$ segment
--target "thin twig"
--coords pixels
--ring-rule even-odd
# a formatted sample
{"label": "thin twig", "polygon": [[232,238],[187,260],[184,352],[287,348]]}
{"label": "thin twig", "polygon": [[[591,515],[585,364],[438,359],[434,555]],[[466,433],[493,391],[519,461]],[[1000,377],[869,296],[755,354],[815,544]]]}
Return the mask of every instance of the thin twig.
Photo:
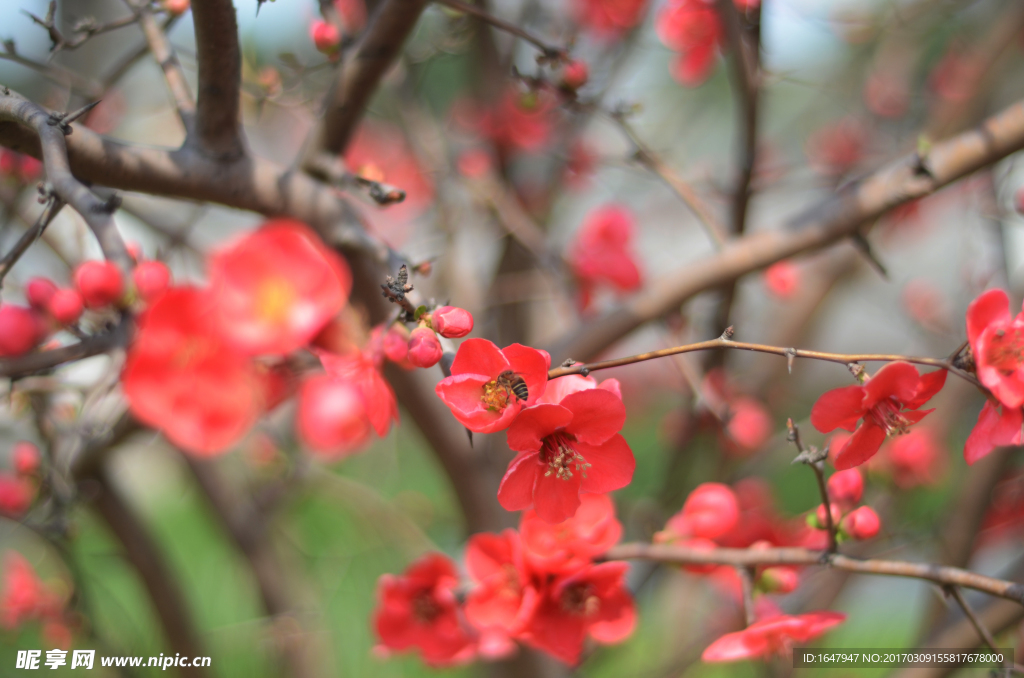
{"label": "thin twig", "polygon": [[33,225],[25,231],[9,252],[0,259],[0,287],[1,289],[6,276],[21,257],[43,234],[45,230],[65,205],[58,197],[52,197],[48,202]]}
{"label": "thin twig", "polygon": [[721,337],[716,339],[658,350],[626,357],[590,363],[578,363],[551,369],[548,373],[548,380],[568,375],[577,374],[586,375],[593,371],[611,368],[688,352],[721,349],[732,349],[745,350],[782,356],[790,360],[797,358],[805,358],[845,364],[876,361],[889,362],[901,361],[944,369],[980,388],[984,388],[973,375],[953,365],[950,361],[942,359],[891,354],[841,354],[772,346],[761,344],[734,341]]}
{"label": "thin twig", "polygon": [[752,625],[756,620],[753,596],[754,582],[754,574],[753,569],[749,566],[737,566],[735,569],[741,582],[744,617],[746,626]]}
{"label": "thin twig", "polygon": [[981,640],[990,648],[994,651],[998,649],[991,633],[979,618],[964,597],[958,586],[952,585],[943,587],[946,593],[953,597],[971,623],[977,631]]}
{"label": "thin twig", "polygon": [[820,551],[790,547],[762,549],[719,548],[707,550],[667,544],[627,543],[613,547],[604,555],[607,560],[641,559],[674,564],[712,564],[738,566],[765,566],[782,565],[825,566],[840,570],[870,575],[903,577],[929,581],[942,585],[954,585],[979,591],[1024,605],[1024,584],[993,578],[962,569],[926,563],[872,559],[862,559],[836,554],[823,559]]}
{"label": "thin twig", "polygon": [[640,137],[626,119],[627,111],[617,110],[609,113],[609,118],[617,124],[636,149],[635,159],[660,178],[693,212],[719,250],[723,247],[728,237],[724,228],[713,215],[710,209],[689,184],[676,174]]}
{"label": "thin twig", "polygon": [[435,0],[437,3],[471,16],[483,22],[526,41],[538,48],[548,60],[568,60],[568,49],[557,47],[548,44],[527,31],[514,24],[505,21],[488,13],[479,7],[457,0]]}
{"label": "thin twig", "polygon": [[196,111],[194,98],[178,58],[162,28],[158,25],[150,7],[142,3],[137,5],[131,0],[123,0],[136,14],[150,51],[163,72],[165,80],[173,98],[178,115],[187,133],[191,131]]}
{"label": "thin twig", "polygon": [[831,504],[824,475],[824,461],[827,457],[828,449],[819,450],[813,446],[808,449],[804,449],[797,426],[790,417],[787,421],[787,439],[794,444],[799,454],[793,463],[801,462],[810,467],[815,475],[826,516],[825,520],[828,539],[828,546],[827,553],[832,554],[836,553],[838,548],[837,535],[837,526],[832,514]]}

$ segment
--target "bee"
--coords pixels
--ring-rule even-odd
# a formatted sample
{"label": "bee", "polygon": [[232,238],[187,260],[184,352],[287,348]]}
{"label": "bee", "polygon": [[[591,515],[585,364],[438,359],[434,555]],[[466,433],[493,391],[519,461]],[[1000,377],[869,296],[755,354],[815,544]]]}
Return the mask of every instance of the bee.
{"label": "bee", "polygon": [[521,375],[511,370],[506,370],[499,374],[496,380],[497,385],[501,386],[514,393],[517,399],[521,401],[527,401],[529,397],[528,386]]}

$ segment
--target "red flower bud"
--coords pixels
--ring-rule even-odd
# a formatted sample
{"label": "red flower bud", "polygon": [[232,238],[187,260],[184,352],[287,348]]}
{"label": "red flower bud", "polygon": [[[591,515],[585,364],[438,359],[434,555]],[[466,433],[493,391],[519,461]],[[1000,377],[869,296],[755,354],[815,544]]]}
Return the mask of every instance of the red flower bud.
{"label": "red flower bud", "polygon": [[759,580],[760,587],[767,592],[774,593],[789,593],[796,589],[799,582],[799,574],[793,567],[778,566],[766,568],[761,574]]}
{"label": "red flower bud", "polygon": [[28,308],[12,305],[2,305],[0,309],[0,356],[17,356],[27,353],[35,347],[41,337],[41,324],[37,316]]}
{"label": "red flower bud", "polygon": [[416,367],[429,368],[436,364],[441,358],[443,352],[438,338],[434,331],[429,328],[420,326],[413,330],[408,346],[408,361]]}
{"label": "red flower bud", "polygon": [[190,6],[190,0],[164,0],[164,7],[168,13],[173,16],[177,16],[182,14],[188,10]]}
{"label": "red flower bud", "polygon": [[732,530],[738,522],[740,511],[736,495],[728,486],[718,483],[704,483],[693,490],[687,499],[681,511],[670,519],[666,526],[667,530],[682,538],[718,539]]}
{"label": "red flower bud", "polygon": [[77,321],[81,315],[84,309],[84,302],[82,296],[75,289],[59,289],[52,297],[47,306],[47,310],[53,318],[63,325],[69,325]]}
{"label": "red flower bud", "polygon": [[797,265],[788,260],[782,260],[768,267],[764,273],[764,282],[770,293],[779,298],[784,299],[790,298],[798,289],[800,282],[800,270]]}
{"label": "red flower bud", "polygon": [[[828,524],[827,516],[825,512],[824,503],[818,506],[814,515],[815,527],[818,529],[826,529]],[[838,525],[842,516],[842,512],[840,508],[836,503],[831,504],[832,521],[833,525]]]}
{"label": "red flower bud", "polygon": [[149,302],[161,295],[169,286],[171,275],[167,266],[162,262],[150,260],[140,263],[134,270],[132,274],[134,283],[139,295],[144,301]]}
{"label": "red flower bud", "polygon": [[563,69],[562,78],[562,86],[567,89],[575,91],[583,86],[587,83],[589,76],[589,70],[585,62],[573,60],[567,63]]}
{"label": "red flower bud", "polygon": [[317,50],[324,54],[331,55],[336,54],[340,46],[341,37],[337,29],[332,24],[319,20],[315,20],[311,27],[311,36]]}
{"label": "red flower bud", "polygon": [[0,515],[17,518],[24,514],[31,505],[34,493],[33,487],[29,481],[6,474],[0,474]]}
{"label": "red flower bud", "polygon": [[842,529],[852,537],[858,540],[864,540],[872,538],[877,535],[880,530],[880,519],[876,512],[871,508],[867,506],[862,506],[847,515],[842,522]]}
{"label": "red flower bud", "polygon": [[433,329],[442,336],[448,338],[462,338],[471,332],[474,324],[472,315],[467,311],[457,307],[445,306],[435,310],[431,316]]}
{"label": "red flower bud", "polygon": [[14,446],[12,450],[12,459],[14,468],[19,475],[32,475],[38,470],[40,462],[40,452],[36,445],[27,441],[19,441]]}
{"label": "red flower bud", "polygon": [[45,310],[49,301],[57,290],[57,286],[51,280],[41,277],[34,277],[27,282],[25,289],[25,293],[26,299],[31,307],[37,310]]}
{"label": "red flower bud", "polygon": [[402,363],[407,359],[409,348],[409,331],[402,325],[396,325],[391,326],[384,335],[382,341],[384,355],[391,361],[397,363]]}
{"label": "red flower bud", "polygon": [[837,472],[828,479],[827,487],[830,500],[841,506],[852,507],[856,505],[862,497],[864,484],[859,469],[854,468]]}
{"label": "red flower bud", "polygon": [[74,272],[73,279],[76,287],[81,294],[86,306],[90,308],[100,308],[112,304],[120,299],[124,292],[124,283],[122,275],[116,265],[108,261],[87,261],[80,265]]}

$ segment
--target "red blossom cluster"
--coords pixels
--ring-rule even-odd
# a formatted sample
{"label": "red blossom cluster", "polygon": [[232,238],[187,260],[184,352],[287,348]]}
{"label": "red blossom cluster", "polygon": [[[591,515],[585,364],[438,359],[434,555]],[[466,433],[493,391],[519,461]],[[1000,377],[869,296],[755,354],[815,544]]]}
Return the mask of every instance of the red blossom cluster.
{"label": "red blossom cluster", "polygon": [[[860,470],[855,468],[835,472],[827,481],[827,488],[833,525],[837,527],[837,537],[839,541],[850,538],[857,540],[870,539],[877,535],[881,527],[881,521],[876,512],[869,506],[856,506],[861,500],[864,488],[864,480]],[[814,513],[808,515],[808,525],[816,529],[825,530],[829,524],[823,503]]]}
{"label": "red blossom cluster", "polygon": [[709,413],[705,420],[718,431],[721,449],[728,455],[734,457],[746,457],[758,452],[771,436],[774,426],[771,415],[763,403],[755,398],[741,392],[728,378],[724,370],[717,368],[707,373],[701,383],[701,396],[709,401],[710,409],[716,410],[718,417]]}
{"label": "red blossom cluster", "polygon": [[634,216],[625,207],[612,204],[596,209],[588,214],[572,242],[568,246],[568,262],[577,280],[580,309],[585,311],[590,307],[595,289],[609,287],[620,293],[627,293],[639,289],[643,283],[642,275],[632,250],[635,227]]}
{"label": "red blossom cluster", "polygon": [[0,592],[0,627],[9,630],[17,629],[27,623],[40,622],[44,641],[60,648],[70,648],[72,640],[71,619],[65,608],[67,592],[65,585],[47,584],[40,580],[33,567],[25,558],[15,551],[9,551],[5,554],[3,566],[3,586]]}
{"label": "red blossom cluster", "polygon": [[374,615],[375,628],[385,651],[416,649],[427,663],[435,666],[462,663],[476,658],[499,659],[516,652],[515,640],[543,651],[570,665],[578,662],[587,637],[604,644],[621,642],[631,634],[636,624],[635,604],[624,582],[627,563],[594,561],[621,538],[623,528],[616,518],[612,500],[603,494],[585,495],[576,516],[553,525],[529,510],[522,515],[519,531],[509,529],[500,534],[486,533],[474,535],[468,543],[464,562],[473,586],[461,596],[456,564],[441,554],[432,553],[412,564],[402,576],[382,575],[378,585],[378,607]]}

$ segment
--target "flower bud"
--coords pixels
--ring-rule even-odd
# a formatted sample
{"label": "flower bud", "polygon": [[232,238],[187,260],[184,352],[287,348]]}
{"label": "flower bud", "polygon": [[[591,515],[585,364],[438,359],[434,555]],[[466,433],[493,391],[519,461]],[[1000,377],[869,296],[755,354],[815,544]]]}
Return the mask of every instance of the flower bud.
{"label": "flower bud", "polygon": [[867,506],[862,506],[846,515],[842,523],[842,529],[853,538],[859,540],[864,540],[872,538],[877,535],[880,530],[880,519],[876,512],[871,508]]}
{"label": "flower bud", "polygon": [[589,70],[585,62],[573,60],[569,62],[564,66],[561,83],[564,88],[574,91],[582,87],[587,83],[589,76]]}
{"label": "flower bud", "polygon": [[739,518],[739,506],[734,492],[728,486],[718,483],[705,483],[695,488],[688,497],[681,511],[670,519],[667,525],[667,530],[682,538],[716,539],[726,534],[734,528]]}
{"label": "flower bud", "polygon": [[407,359],[409,350],[409,332],[403,325],[395,324],[390,327],[384,335],[382,341],[384,354],[388,360],[397,363],[402,363]]}
{"label": "flower bud", "polygon": [[19,441],[14,446],[12,450],[12,463],[15,470],[20,476],[33,475],[38,471],[40,463],[40,452],[36,445],[27,441]]}
{"label": "flower bud", "polygon": [[[825,509],[824,504],[820,504],[817,508],[813,516],[809,516],[808,525],[817,529],[827,529],[828,521]],[[836,503],[831,504],[832,524],[838,525],[842,516],[842,512],[840,508]]]}
{"label": "flower bud", "polygon": [[114,263],[107,261],[87,261],[80,265],[74,272],[73,279],[76,287],[81,294],[86,307],[93,309],[108,306],[121,299],[124,292],[124,282],[121,272]]}
{"label": "flower bud", "polygon": [[443,352],[438,338],[434,331],[424,326],[420,326],[413,330],[408,345],[408,359],[411,364],[417,367],[428,368],[436,364],[441,358]]}
{"label": "flower bud", "polygon": [[796,293],[800,284],[800,269],[791,260],[782,260],[768,267],[764,273],[764,282],[769,292],[780,299],[788,299]]}
{"label": "flower bud", "polygon": [[467,311],[457,307],[445,306],[435,310],[431,316],[431,323],[435,331],[445,338],[462,338],[472,331],[474,324],[472,315]]}
{"label": "flower bud", "polygon": [[36,346],[42,334],[40,319],[28,308],[12,305],[2,305],[0,309],[0,356],[18,356],[29,352]]}
{"label": "flower bud", "polygon": [[55,320],[63,325],[70,325],[77,321],[82,314],[84,309],[84,302],[79,292],[73,289],[59,289],[50,300],[47,309],[49,313]]}
{"label": "flower bud", "polygon": [[41,277],[34,277],[27,282],[25,289],[25,293],[26,299],[30,306],[37,310],[45,310],[49,301],[57,290],[57,285],[47,278]]}
{"label": "flower bud", "polygon": [[766,568],[761,574],[758,583],[761,589],[767,592],[774,593],[789,593],[796,589],[799,582],[799,575],[793,567],[779,566]]}
{"label": "flower bud", "polygon": [[173,16],[179,16],[188,10],[190,6],[190,0],[164,0],[163,5],[167,12]]}
{"label": "flower bud", "polygon": [[313,22],[310,30],[312,39],[318,51],[327,55],[333,55],[337,53],[339,49],[341,40],[338,30],[331,24],[321,20],[317,20]]}
{"label": "flower bud", "polygon": [[849,508],[855,506],[861,499],[864,487],[862,476],[858,468],[852,468],[847,470],[836,472],[828,480],[827,487],[830,500],[838,504]]}
{"label": "flower bud", "polygon": [[32,503],[34,489],[28,480],[14,477],[7,474],[0,474],[0,515],[17,518],[22,516]]}
{"label": "flower bud", "polygon": [[132,274],[134,284],[139,295],[145,302],[151,302],[165,291],[169,285],[171,276],[169,269],[164,263],[153,260],[141,262],[134,270]]}

